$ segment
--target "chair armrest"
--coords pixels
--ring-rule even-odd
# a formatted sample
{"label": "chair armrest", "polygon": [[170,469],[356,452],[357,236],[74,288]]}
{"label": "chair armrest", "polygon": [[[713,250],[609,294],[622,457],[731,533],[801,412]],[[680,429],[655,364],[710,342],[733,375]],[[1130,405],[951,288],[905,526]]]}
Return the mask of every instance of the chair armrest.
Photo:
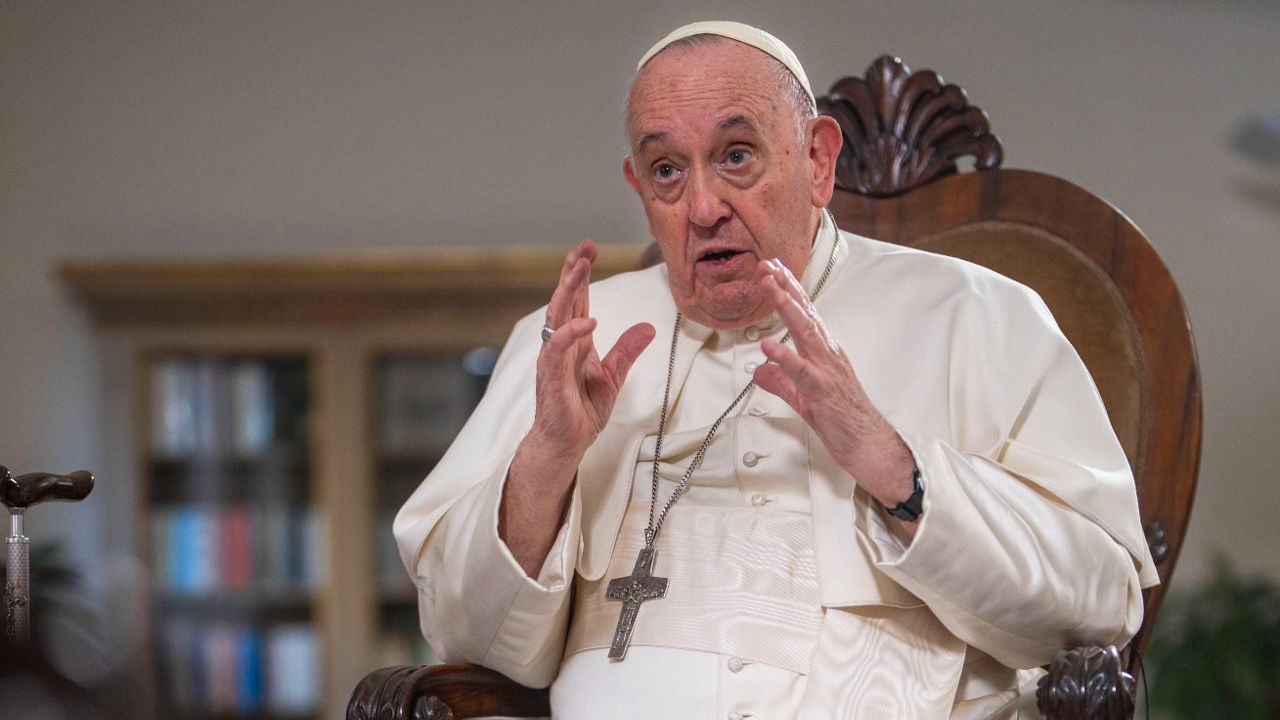
{"label": "chair armrest", "polygon": [[1100,647],[1093,646],[1059,651],[1050,666],[1048,674],[1040,679],[1036,693],[1038,710],[1049,720],[1131,720],[1135,709],[1134,678],[1124,668],[1118,649],[1114,646]]}
{"label": "chair armrest", "polygon": [[547,689],[532,689],[521,685],[492,670],[474,665],[389,666],[375,671],[360,681],[352,695],[346,713],[347,720],[449,720],[496,715],[514,717],[550,717],[549,696]]}
{"label": "chair armrest", "polygon": [[[513,717],[550,717],[548,690],[527,688],[489,669],[472,665],[419,666],[384,667],[367,675],[356,688],[347,707],[346,720],[456,720],[493,715]],[[1134,712],[1134,678],[1125,671],[1117,647],[1084,647],[1061,651],[1056,655],[1047,675],[1040,679],[1036,694],[1038,709],[1048,720],[1131,720]]]}

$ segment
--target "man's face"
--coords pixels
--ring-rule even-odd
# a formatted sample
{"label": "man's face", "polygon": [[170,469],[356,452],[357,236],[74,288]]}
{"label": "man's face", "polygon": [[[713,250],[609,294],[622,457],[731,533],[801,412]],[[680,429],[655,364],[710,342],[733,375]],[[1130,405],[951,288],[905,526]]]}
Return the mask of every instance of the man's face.
{"label": "man's face", "polygon": [[[718,329],[737,329],[760,319],[770,312],[757,278],[757,261],[776,257],[799,278],[807,261],[821,210],[830,199],[831,179],[822,162],[814,162],[813,122],[799,117],[793,102],[781,94],[772,59],[754,48],[727,39],[711,45],[671,48],[657,55],[638,74],[630,95],[628,132],[632,153],[624,162],[624,175],[643,202],[651,232],[663,253],[676,306],[689,318]],[[831,133],[819,132],[821,146]]]}

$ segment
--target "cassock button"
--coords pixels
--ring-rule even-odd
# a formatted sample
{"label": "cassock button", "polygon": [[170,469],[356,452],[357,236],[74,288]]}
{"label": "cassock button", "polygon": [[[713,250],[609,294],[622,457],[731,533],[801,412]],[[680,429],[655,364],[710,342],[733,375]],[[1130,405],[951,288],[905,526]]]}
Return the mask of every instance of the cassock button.
{"label": "cassock button", "polygon": [[728,668],[730,672],[737,673],[741,671],[745,664],[741,658],[737,657],[731,657],[728,661]]}
{"label": "cassock button", "polygon": [[756,406],[748,407],[747,413],[752,416],[758,417],[766,415],[767,411],[764,409]]}
{"label": "cassock button", "polygon": [[745,335],[748,340],[753,341],[758,340],[761,335],[761,331],[759,327],[753,325],[746,328],[744,332]]}
{"label": "cassock button", "polygon": [[747,374],[753,374],[760,364],[754,361],[750,361],[745,364],[744,369]]}
{"label": "cassock button", "polygon": [[755,452],[747,451],[742,457],[742,463],[748,467],[753,467],[757,465],[761,457]]}
{"label": "cassock button", "polygon": [[758,493],[751,495],[751,501],[752,505],[757,507],[764,506],[768,502],[768,498],[765,495]]}

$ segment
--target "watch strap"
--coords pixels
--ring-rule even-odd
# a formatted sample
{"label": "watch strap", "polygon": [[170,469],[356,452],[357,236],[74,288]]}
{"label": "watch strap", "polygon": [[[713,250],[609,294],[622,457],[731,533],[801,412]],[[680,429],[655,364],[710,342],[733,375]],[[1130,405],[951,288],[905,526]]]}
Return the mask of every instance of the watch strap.
{"label": "watch strap", "polygon": [[912,473],[913,491],[907,499],[890,508],[886,508],[887,512],[898,519],[908,522],[915,521],[923,511],[923,500],[924,490],[921,480],[921,474],[918,467],[914,467]]}

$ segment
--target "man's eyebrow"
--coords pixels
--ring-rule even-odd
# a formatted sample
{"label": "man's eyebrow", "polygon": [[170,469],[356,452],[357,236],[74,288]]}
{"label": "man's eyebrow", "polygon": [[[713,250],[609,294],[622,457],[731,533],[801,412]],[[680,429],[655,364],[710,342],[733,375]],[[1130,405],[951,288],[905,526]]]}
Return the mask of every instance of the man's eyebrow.
{"label": "man's eyebrow", "polygon": [[717,125],[717,129],[722,130],[726,130],[734,128],[740,128],[759,133],[759,125],[753,120],[742,114],[738,114],[721,120]]}
{"label": "man's eyebrow", "polygon": [[660,130],[644,134],[635,144],[635,152],[638,153],[644,149],[647,144],[664,141],[668,138],[668,133]]}
{"label": "man's eyebrow", "polygon": [[[743,114],[738,114],[726,118],[717,123],[717,130],[722,131],[730,129],[739,128],[758,134],[760,133],[759,125],[755,121]],[[635,144],[635,152],[639,153],[649,144],[667,140],[669,136],[666,131],[652,131],[641,136]]]}

